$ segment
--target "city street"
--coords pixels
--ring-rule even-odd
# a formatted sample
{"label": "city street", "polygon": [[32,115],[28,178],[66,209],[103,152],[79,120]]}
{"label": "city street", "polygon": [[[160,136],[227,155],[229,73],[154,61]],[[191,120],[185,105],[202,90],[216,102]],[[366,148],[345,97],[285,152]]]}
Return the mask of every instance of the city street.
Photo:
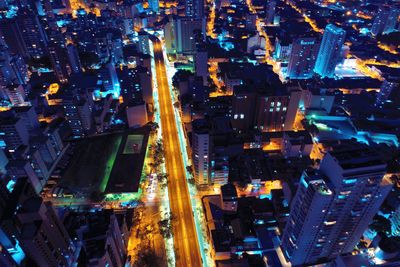
{"label": "city street", "polygon": [[173,108],[171,96],[168,84],[165,65],[161,43],[156,37],[152,38],[153,43],[156,68],[156,73],[160,106],[161,127],[165,154],[165,163],[167,172],[169,175],[168,184],[168,188],[171,210],[174,217],[173,228],[175,253],[176,255],[176,266],[194,266],[192,267],[202,266],[201,259],[192,210],[183,161],[179,144],[177,129],[175,122],[175,114]]}

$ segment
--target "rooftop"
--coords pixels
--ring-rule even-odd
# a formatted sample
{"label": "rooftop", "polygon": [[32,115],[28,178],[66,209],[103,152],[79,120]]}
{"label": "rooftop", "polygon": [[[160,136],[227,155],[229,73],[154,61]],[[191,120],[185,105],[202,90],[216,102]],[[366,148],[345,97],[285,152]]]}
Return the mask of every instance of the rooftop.
{"label": "rooftop", "polygon": [[381,159],[378,153],[371,148],[365,144],[354,142],[342,142],[344,143],[336,144],[332,148],[329,152],[333,158],[334,157],[339,164],[344,170],[358,168],[376,166],[381,165],[379,166],[385,167],[386,165]]}

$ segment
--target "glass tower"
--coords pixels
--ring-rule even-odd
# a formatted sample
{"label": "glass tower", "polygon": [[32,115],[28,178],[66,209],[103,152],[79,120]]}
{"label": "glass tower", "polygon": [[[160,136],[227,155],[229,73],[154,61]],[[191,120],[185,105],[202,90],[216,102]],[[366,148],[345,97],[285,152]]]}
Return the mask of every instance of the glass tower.
{"label": "glass tower", "polygon": [[322,41],[317,58],[316,64],[314,70],[318,74],[323,77],[333,77],[334,75],[336,65],[338,64],[341,58],[342,52],[342,47],[344,43],[345,39],[346,32],[342,29],[329,23],[325,29]]}

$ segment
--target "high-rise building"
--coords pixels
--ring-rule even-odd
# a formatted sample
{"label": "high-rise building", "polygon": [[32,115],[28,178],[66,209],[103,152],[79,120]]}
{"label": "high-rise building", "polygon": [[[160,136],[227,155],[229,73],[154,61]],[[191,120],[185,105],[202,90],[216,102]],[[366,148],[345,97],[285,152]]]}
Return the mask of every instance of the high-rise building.
{"label": "high-rise building", "polygon": [[34,171],[39,179],[42,185],[43,186],[44,186],[48,179],[50,175],[50,166],[47,164],[45,159],[43,155],[40,150],[40,149],[32,147],[31,147],[25,157],[29,162]]}
{"label": "high-rise building", "polygon": [[50,202],[44,202],[40,197],[33,197],[33,198],[26,200],[18,211],[17,218],[21,227],[20,239],[21,245],[32,260],[39,266],[71,266],[74,261],[77,260],[74,256],[75,248],[64,226],[58,218],[56,213]]}
{"label": "high-rise building", "polygon": [[108,62],[111,60],[112,63],[120,63],[123,57],[123,53],[122,46],[123,46],[122,39],[122,35],[121,31],[114,29],[107,29],[109,30],[100,31],[96,32],[95,37],[96,53],[103,62]]}
{"label": "high-rise building", "polygon": [[63,96],[63,102],[64,112],[67,120],[72,130],[73,136],[77,137],[81,137],[88,133],[91,129],[93,120],[91,111],[89,105],[88,101],[86,99],[70,94]]}
{"label": "high-rise building", "polygon": [[70,66],[73,73],[77,73],[81,72],[82,68],[78,52],[77,47],[73,44],[68,44],[67,47],[67,53]]}
{"label": "high-rise building", "polygon": [[371,33],[376,36],[376,35],[381,34],[387,34],[394,31],[396,27],[398,17],[400,14],[400,10],[396,8],[382,7],[381,7],[378,12],[376,17],[375,18],[371,29]]}
{"label": "high-rise building", "polygon": [[232,113],[231,122],[233,129],[239,131],[248,130],[252,128],[253,126],[256,101],[256,92],[247,86],[236,86],[233,93],[232,100]]}
{"label": "high-rise building", "polygon": [[394,78],[390,77],[389,78],[384,80],[380,88],[380,90],[377,96],[376,103],[376,105],[382,105],[388,100],[392,93],[395,89],[400,87],[400,79],[398,76],[397,78],[393,77]]}
{"label": "high-rise building", "polygon": [[150,69],[146,68],[147,67],[138,66],[136,69],[137,72],[139,77],[140,85],[141,89],[142,97],[146,104],[151,105],[153,104],[153,92],[152,75]]}
{"label": "high-rise building", "polygon": [[1,95],[8,99],[13,106],[23,106],[28,104],[29,102],[26,101],[27,96],[25,90],[24,91],[24,86],[15,84],[11,84],[5,87],[0,87],[0,95]]}
{"label": "high-rise building", "polygon": [[138,35],[139,40],[138,45],[138,49],[141,53],[150,55],[150,45],[149,34],[143,31],[140,31]]}
{"label": "high-rise building", "polygon": [[37,150],[40,154],[41,157],[49,170],[52,168],[58,157],[57,151],[56,150],[52,145],[52,143],[49,137],[42,135],[38,135],[40,136],[35,136],[31,137],[30,144],[31,149],[33,150]]}
{"label": "high-rise building", "polygon": [[295,198],[292,202],[290,216],[282,237],[282,248],[285,255],[292,265],[296,266],[316,263],[322,260],[328,260],[336,258],[340,254],[350,253],[358,243],[362,234],[367,228],[373,217],[377,212],[392,187],[390,179],[384,176],[386,172],[386,166],[375,152],[366,145],[350,142],[335,146],[322,159],[319,172],[305,171],[301,178]]}
{"label": "high-rise building", "polygon": [[215,184],[224,185],[228,183],[229,171],[229,157],[225,156],[213,156],[211,160],[210,161],[210,180],[212,184]]}
{"label": "high-rise building", "polygon": [[4,175],[6,171],[6,165],[7,165],[9,161],[8,158],[5,153],[3,148],[0,148],[0,175],[1,177],[3,173]]}
{"label": "high-rise building", "polygon": [[22,119],[9,116],[4,118],[0,118],[0,145],[4,146],[10,152],[14,152],[19,146],[24,145],[29,145],[29,138],[28,127],[24,123]]}
{"label": "high-rise building", "polygon": [[205,103],[208,99],[209,93],[208,86],[205,86],[203,77],[199,76],[196,76],[192,78],[189,78],[188,84],[189,88],[188,89],[192,96],[192,100],[195,102],[200,103]]}
{"label": "high-rise building", "polygon": [[400,15],[400,9],[396,8],[392,8],[389,13],[383,31],[384,34],[387,34],[392,32],[396,30],[396,27],[398,23],[398,18]]}
{"label": "high-rise building", "polygon": [[283,62],[288,62],[288,61],[290,58],[292,47],[293,44],[292,39],[287,36],[283,36],[285,37],[277,37],[275,41],[275,45],[274,58],[275,60]]}
{"label": "high-rise building", "polygon": [[11,63],[11,56],[9,53],[8,48],[3,38],[0,38],[0,86],[2,87],[6,86],[10,84],[14,81],[16,80],[16,76],[12,68]]}
{"label": "high-rise building", "polygon": [[176,49],[175,44],[176,46],[175,39],[175,35],[174,20],[170,17],[168,22],[165,24],[164,29],[165,46],[167,54],[174,54],[176,53]]}
{"label": "high-rise building", "polygon": [[255,127],[261,131],[265,132],[284,131],[291,131],[293,126],[298,109],[301,98],[301,91],[295,91],[288,95],[277,96],[271,95],[266,95],[266,94],[258,96],[256,102],[255,123]]}
{"label": "high-rise building", "polygon": [[205,31],[205,23],[204,19],[177,19],[176,21],[177,53],[188,54],[193,54],[196,50],[196,44],[197,38],[203,39]]}
{"label": "high-rise building", "polygon": [[[12,84],[12,83],[23,84],[27,83],[28,79],[28,71],[25,62],[20,55],[11,55],[9,52],[9,48],[6,44],[4,38],[0,36],[0,87],[3,87]],[[16,45],[15,43],[11,45]]]}
{"label": "high-rise building", "polygon": [[290,56],[288,68],[287,75],[290,79],[307,79],[312,77],[316,60],[317,55],[319,46],[315,38],[299,38],[294,41],[292,47],[291,55]]}
{"label": "high-rise building", "polygon": [[36,194],[40,194],[46,181],[46,180],[39,179],[39,178],[36,173],[32,166],[30,161],[26,160],[10,160],[6,167],[7,171],[7,173],[11,178],[13,181],[17,181],[19,179],[27,177],[32,187],[36,193]]}
{"label": "high-rise building", "polygon": [[3,248],[0,252],[0,266],[20,266],[25,257],[24,253],[20,247],[15,237],[15,227],[9,227],[9,222],[13,225],[15,223],[8,221],[12,209],[10,209],[10,205],[15,205],[16,207],[18,203],[13,204],[16,200],[12,198],[10,193],[7,187],[7,181],[4,179],[0,179],[0,216],[1,220],[0,229],[0,246]]}
{"label": "high-rise building", "polygon": [[32,11],[25,8],[18,11],[17,21],[18,25],[20,31],[28,53],[31,57],[35,57],[37,58],[42,57],[46,55],[46,47],[48,39],[44,29],[39,20],[38,16]]}
{"label": "high-rise building", "polygon": [[20,84],[25,84],[28,82],[29,78],[29,74],[26,62],[25,61],[20,55],[12,55],[10,63],[12,69],[14,73],[16,78],[16,82]]}
{"label": "high-rise building", "polygon": [[[82,236],[82,251],[84,251],[84,257],[80,257],[79,262],[84,266],[90,266],[94,264],[97,266],[107,266],[111,267],[124,266],[127,261],[127,250],[129,235],[130,225],[128,220],[131,219],[129,210],[124,212],[124,211],[113,212],[112,210],[104,210],[94,212],[71,212],[65,216],[64,222],[69,232],[78,233]],[[85,218],[83,222],[81,218]]]}
{"label": "high-rise building", "polygon": [[127,37],[128,35],[132,35],[134,32],[133,20],[129,18],[126,18],[122,21],[124,22],[123,25],[123,31],[124,37]]}
{"label": "high-rise building", "polygon": [[6,43],[9,48],[10,52],[14,54],[18,54],[24,57],[24,58],[28,58],[29,56],[27,47],[24,41],[22,30],[19,26],[19,25],[16,18],[13,18],[9,19],[2,19],[0,22],[0,34],[2,38]]}
{"label": "high-rise building", "polygon": [[221,207],[224,212],[227,212],[236,213],[238,208],[238,194],[235,185],[231,183],[221,186],[221,192],[220,196],[221,200]]}
{"label": "high-rise building", "polygon": [[193,127],[192,140],[192,156],[194,172],[194,176],[196,185],[208,185],[209,181],[210,171],[209,165],[210,159],[210,136],[208,124],[205,120],[196,120],[192,122]]}
{"label": "high-rise building", "polygon": [[276,1],[268,1],[267,6],[266,19],[266,23],[270,25],[274,23],[275,14],[276,8]]}
{"label": "high-rise building", "polygon": [[165,34],[166,42],[167,53],[186,54],[194,54],[196,51],[196,42],[198,38],[203,39],[205,31],[205,19],[181,18],[177,18],[167,24],[164,29]]}
{"label": "high-rise building", "polygon": [[67,51],[64,45],[60,43],[51,41],[48,46],[48,52],[51,64],[55,74],[59,82],[64,83],[66,83],[71,72],[71,69],[68,60]]}
{"label": "high-rise building", "polygon": [[256,27],[257,19],[257,14],[249,13],[247,13],[245,17],[245,26],[248,31],[255,31],[257,26]]}
{"label": "high-rise building", "polygon": [[[69,130],[68,123],[65,121],[59,122],[61,121],[53,121],[44,129],[43,134],[47,135],[49,137],[49,141],[54,150],[56,151],[57,155],[61,155],[64,148],[66,144],[64,144],[63,139],[66,134]],[[68,129],[67,131],[65,130]]]}
{"label": "high-rise building", "polygon": [[149,0],[148,3],[149,3],[149,7],[152,12],[157,13],[159,12],[159,0]]}
{"label": "high-rise building", "polygon": [[108,94],[112,94],[115,99],[119,97],[120,93],[120,85],[116,71],[114,64],[110,62],[104,67],[100,70],[99,77],[101,81],[102,87],[103,85],[102,92],[103,97],[107,96]]}
{"label": "high-rise building", "polygon": [[188,18],[189,17],[197,19],[202,19],[204,16],[204,11],[205,1],[203,0],[185,0],[185,14]]}
{"label": "high-rise building", "polygon": [[13,107],[12,110],[15,114],[15,116],[21,119],[29,131],[33,131],[39,128],[40,126],[38,116],[33,106],[22,106],[18,107]]}
{"label": "high-rise building", "polygon": [[118,71],[118,73],[121,89],[121,96],[124,102],[126,103],[138,101],[141,101],[141,89],[140,82],[139,78],[135,69],[129,69],[125,67],[122,70]]}
{"label": "high-rise building", "polygon": [[391,218],[391,225],[392,223],[391,229],[392,235],[396,236],[400,236],[400,205],[399,205],[396,210],[392,213]]}
{"label": "high-rise building", "polygon": [[47,24],[51,30],[55,30],[56,31],[58,27],[57,24],[57,22],[54,11],[53,10],[52,2],[49,0],[43,0],[37,3],[41,5],[40,6],[41,12],[44,14],[40,14],[40,12],[38,12],[40,16],[43,16],[47,22]]}
{"label": "high-rise building", "polygon": [[198,50],[195,55],[194,57],[195,71],[196,76],[198,76],[202,77],[203,81],[203,85],[207,85],[208,83],[208,78],[209,74],[208,69],[208,52],[205,50]]}
{"label": "high-rise building", "polygon": [[314,70],[316,73],[323,77],[333,77],[335,73],[335,68],[341,59],[342,53],[342,47],[345,41],[346,32],[342,29],[332,24],[328,24],[325,29],[319,51]]}

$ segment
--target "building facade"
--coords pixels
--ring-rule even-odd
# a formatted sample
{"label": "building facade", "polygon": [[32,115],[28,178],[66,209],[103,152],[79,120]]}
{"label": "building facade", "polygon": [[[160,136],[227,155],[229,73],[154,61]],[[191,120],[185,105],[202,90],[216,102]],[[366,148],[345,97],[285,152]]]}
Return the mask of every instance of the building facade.
{"label": "building facade", "polygon": [[296,195],[291,205],[290,216],[284,232],[281,245],[285,256],[294,266],[302,266],[308,264],[313,264],[333,259],[342,254],[351,252],[358,243],[363,233],[380,207],[392,187],[392,183],[387,179],[383,179],[386,171],[386,165],[379,160],[379,156],[367,147],[360,144],[338,146],[326,154],[321,163],[319,172],[309,171],[304,172],[301,178]]}
{"label": "building facade", "polygon": [[335,68],[342,58],[342,47],[345,41],[346,32],[342,29],[332,24],[328,24],[325,29],[322,41],[319,50],[316,62],[314,71],[322,77],[334,77],[335,72]]}

